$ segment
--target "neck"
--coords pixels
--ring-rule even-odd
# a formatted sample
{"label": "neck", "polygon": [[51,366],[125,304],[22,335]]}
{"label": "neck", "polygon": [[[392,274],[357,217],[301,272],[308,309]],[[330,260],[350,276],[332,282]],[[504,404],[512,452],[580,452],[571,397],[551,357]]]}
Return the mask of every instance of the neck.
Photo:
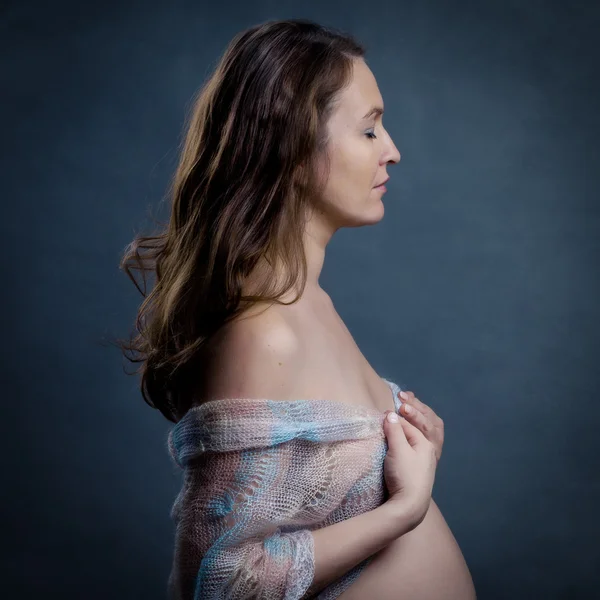
{"label": "neck", "polygon": [[[301,297],[319,297],[325,293],[321,287],[319,281],[325,258],[325,250],[334,232],[323,219],[312,218],[307,223],[303,239],[303,245],[307,263],[307,276],[306,285]],[[257,290],[256,286],[261,282],[269,280],[275,277],[283,281],[283,275],[280,269],[273,275],[273,269],[264,259],[260,259],[252,273],[248,278],[244,287],[244,294],[251,293],[250,290]],[[290,290],[281,299],[286,302],[294,298],[298,290]]]}

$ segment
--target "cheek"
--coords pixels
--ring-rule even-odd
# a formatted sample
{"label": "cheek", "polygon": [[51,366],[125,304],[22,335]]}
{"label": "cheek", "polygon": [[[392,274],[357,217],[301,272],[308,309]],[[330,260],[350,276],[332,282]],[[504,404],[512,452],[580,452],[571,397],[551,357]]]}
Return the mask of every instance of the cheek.
{"label": "cheek", "polygon": [[360,141],[347,146],[343,152],[339,152],[335,160],[335,164],[332,169],[332,173],[335,172],[339,182],[344,187],[346,191],[355,194],[360,191],[369,190],[372,186],[377,174],[378,166],[378,160],[372,147],[367,143]]}
{"label": "cheek", "polygon": [[355,131],[346,135],[337,137],[336,141],[330,147],[329,155],[331,168],[326,186],[325,197],[328,202],[338,205],[347,207],[349,203],[361,203],[370,197],[379,170],[379,155],[377,151],[377,145],[368,140],[356,136]]}

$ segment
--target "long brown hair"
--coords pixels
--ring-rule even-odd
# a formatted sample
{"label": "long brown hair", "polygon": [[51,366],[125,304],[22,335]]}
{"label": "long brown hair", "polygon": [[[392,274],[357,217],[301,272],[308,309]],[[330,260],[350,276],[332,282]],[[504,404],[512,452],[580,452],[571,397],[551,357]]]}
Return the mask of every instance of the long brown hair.
{"label": "long brown hair", "polygon": [[[144,297],[135,320],[138,333],[129,345],[122,339],[118,343],[129,361],[141,364],[141,389],[144,400],[171,421],[176,423],[191,405],[190,391],[198,383],[200,349],[215,332],[257,302],[291,304],[299,300],[306,284],[307,266],[302,237],[311,200],[319,196],[318,164],[329,173],[327,122],[343,88],[350,82],[353,59],[364,56],[365,48],[347,34],[301,19],[265,22],[235,35],[213,72],[196,95],[186,126],[179,163],[169,188],[170,218],[154,235],[138,236],[126,247],[120,266]],[[284,266],[285,277],[278,289],[275,277],[266,278],[252,295],[242,295],[242,284],[260,260]],[[155,273],[155,286],[146,297],[146,273]],[[299,292],[291,303],[279,299],[292,288]],[[144,290],[137,284],[131,270],[142,271]],[[139,356],[127,357],[127,350]]]}

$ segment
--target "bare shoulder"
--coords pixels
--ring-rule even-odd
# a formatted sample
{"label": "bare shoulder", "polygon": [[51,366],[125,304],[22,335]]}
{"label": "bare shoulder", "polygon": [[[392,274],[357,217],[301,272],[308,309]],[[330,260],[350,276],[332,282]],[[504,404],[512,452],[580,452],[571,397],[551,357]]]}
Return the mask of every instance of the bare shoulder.
{"label": "bare shoulder", "polygon": [[211,351],[206,367],[201,397],[205,399],[230,398],[260,398],[280,400],[293,399],[294,392],[297,388],[297,380],[300,376],[302,360],[301,345],[295,331],[277,310],[268,309],[262,313],[230,323],[215,343]]}

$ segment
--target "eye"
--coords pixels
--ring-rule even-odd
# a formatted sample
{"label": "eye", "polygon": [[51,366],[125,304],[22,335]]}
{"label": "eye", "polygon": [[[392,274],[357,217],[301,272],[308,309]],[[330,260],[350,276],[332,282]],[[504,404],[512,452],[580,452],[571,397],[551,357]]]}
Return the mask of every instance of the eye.
{"label": "eye", "polygon": [[364,133],[371,139],[375,139],[378,137],[374,134],[374,130],[370,130]]}

